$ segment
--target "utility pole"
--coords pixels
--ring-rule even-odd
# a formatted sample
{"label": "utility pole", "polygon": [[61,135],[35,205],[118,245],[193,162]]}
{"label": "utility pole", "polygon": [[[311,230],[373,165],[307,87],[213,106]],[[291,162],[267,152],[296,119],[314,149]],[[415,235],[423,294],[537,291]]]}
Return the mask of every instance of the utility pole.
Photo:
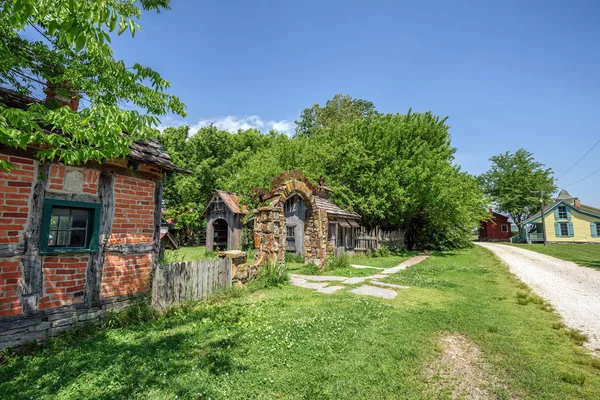
{"label": "utility pole", "polygon": [[[544,209],[543,190],[539,190],[540,200],[540,213],[542,224],[542,228],[543,240],[544,246],[547,246],[547,241],[545,224],[544,213]],[[538,193],[538,191],[532,191],[532,193]]]}

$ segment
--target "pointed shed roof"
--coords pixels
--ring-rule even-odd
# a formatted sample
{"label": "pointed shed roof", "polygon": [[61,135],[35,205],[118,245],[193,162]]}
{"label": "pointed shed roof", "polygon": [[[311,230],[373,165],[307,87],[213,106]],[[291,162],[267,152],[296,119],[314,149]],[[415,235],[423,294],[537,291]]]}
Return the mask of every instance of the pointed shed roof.
{"label": "pointed shed roof", "polygon": [[571,200],[575,198],[569,194],[565,189],[562,189],[559,193],[558,197],[556,199],[557,201],[562,200]]}
{"label": "pointed shed roof", "polygon": [[240,206],[238,198],[236,193],[228,192],[220,190],[216,190],[215,194],[211,200],[207,205],[203,213],[206,214],[209,209],[210,205],[215,201],[215,197],[219,196],[229,209],[232,213],[245,215],[248,211],[245,205]]}

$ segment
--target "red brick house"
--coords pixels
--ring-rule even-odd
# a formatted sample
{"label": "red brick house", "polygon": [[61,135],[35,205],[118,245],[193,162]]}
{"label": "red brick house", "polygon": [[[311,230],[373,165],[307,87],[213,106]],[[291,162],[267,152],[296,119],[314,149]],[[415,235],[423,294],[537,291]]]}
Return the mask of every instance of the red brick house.
{"label": "red brick house", "polygon": [[478,233],[479,241],[509,241],[512,236],[511,227],[511,223],[507,216],[494,212],[490,208],[490,213],[492,214],[492,218],[487,221],[481,221]]}
{"label": "red brick house", "polygon": [[[159,258],[162,191],[163,176],[178,170],[157,141],[135,142],[128,157],[102,163],[91,162],[78,166],[69,166],[54,162],[41,162],[34,158],[32,150],[21,150],[0,146],[0,159],[10,161],[14,167],[10,172],[0,171],[0,348],[16,345],[54,335],[81,321],[91,321],[103,318],[109,310],[121,308],[138,295],[149,291],[151,287],[151,273]],[[24,108],[37,100],[0,88],[0,101],[9,107]]]}

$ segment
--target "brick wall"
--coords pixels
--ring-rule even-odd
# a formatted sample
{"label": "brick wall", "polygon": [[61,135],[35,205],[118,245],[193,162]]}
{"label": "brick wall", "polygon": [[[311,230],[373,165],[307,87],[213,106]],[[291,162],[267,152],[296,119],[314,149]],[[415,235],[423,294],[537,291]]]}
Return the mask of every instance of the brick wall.
{"label": "brick wall", "polygon": [[0,159],[11,162],[14,168],[9,172],[0,171],[0,244],[16,244],[23,241],[23,236],[26,226],[30,200],[32,193],[32,187],[35,180],[36,167],[37,163],[33,160],[12,156],[0,155]]}
{"label": "brick wall", "polygon": [[105,298],[120,295],[132,294],[149,290],[151,285],[150,279],[151,265],[152,258],[151,254],[138,254],[126,256],[119,254],[107,254],[103,271],[101,293],[101,297]]}
{"label": "brick wall", "polygon": [[111,236],[108,244],[143,243],[148,243],[153,241],[154,224],[154,195],[155,183],[152,181],[118,175],[115,179],[115,212]]}
{"label": "brick wall", "polygon": [[40,298],[39,305],[39,309],[44,309],[79,303],[83,302],[86,279],[86,273],[89,256],[65,255],[60,256],[45,256],[43,262],[43,297]]}
{"label": "brick wall", "polygon": [[17,292],[18,288],[21,283],[22,270],[21,257],[15,257],[11,258],[0,258],[0,317],[11,315],[20,314],[22,311],[22,307]]}
{"label": "brick wall", "polygon": [[[48,181],[48,190],[53,191],[57,191],[80,192],[94,195],[98,195],[98,187],[99,171],[93,169],[89,169],[67,166],[60,164],[52,164],[50,170],[50,178]],[[82,174],[81,188],[79,185],[71,186],[66,175],[74,173]]]}

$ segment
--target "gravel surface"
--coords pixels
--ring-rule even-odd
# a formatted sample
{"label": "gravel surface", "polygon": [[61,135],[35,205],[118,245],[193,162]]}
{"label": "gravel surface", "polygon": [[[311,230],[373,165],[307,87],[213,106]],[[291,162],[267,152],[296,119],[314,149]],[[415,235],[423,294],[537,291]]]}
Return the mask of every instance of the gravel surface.
{"label": "gravel surface", "polygon": [[579,329],[587,334],[590,339],[586,346],[594,350],[600,350],[600,271],[592,268],[580,266],[572,262],[562,260],[528,250],[504,244],[484,243],[477,243],[493,252],[509,266],[511,272],[516,275],[536,293],[551,303],[563,318],[565,323],[570,327]]}

